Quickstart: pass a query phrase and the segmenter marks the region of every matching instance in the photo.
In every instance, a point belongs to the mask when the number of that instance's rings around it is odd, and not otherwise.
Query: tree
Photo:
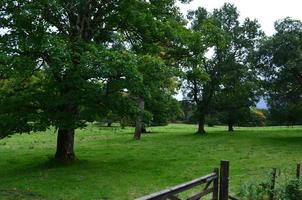
[[[264,40],[259,53],[259,64],[261,68],[260,75],[263,79],[264,87],[266,91],[270,120],[275,124],[284,124],[288,125],[293,124],[302,124],[302,84],[301,86],[302,79],[302,23],[301,21],[288,18],[276,22],[275,25],[276,32],[273,36],[269,37]]]
[[[142,16],[146,10],[140,8],[152,8],[152,23],[160,24],[163,20],[160,16],[160,6],[167,7],[163,12],[170,11],[168,8],[174,9],[174,1],[162,1],[162,5],[155,6],[156,2],[137,1],[133,0],[119,1],[120,0],[108,1],[72,0],[67,2],[60,0],[23,1],[14,0],[10,1],[2,1],[0,11],[0,28],[6,32],[0,36],[0,49],[1,53],[0,60],[1,81],[0,98],[0,119],[1,137],[16,133],[44,130],[53,126],[58,130],[57,147],[55,158],[61,161],[71,161],[75,159],[74,148],[74,139],[75,129],[84,127],[87,122],[92,121],[101,113],[106,115],[108,104],[125,96],[125,91],[131,91],[136,86],[141,87],[143,71],[139,69],[143,63],[154,70],[159,66],[164,66],[163,62],[160,57],[152,58],[146,54],[142,56],[129,49],[129,41],[124,36],[126,31],[132,28],[133,35],[139,27],[144,27],[145,20],[138,19],[132,26],[126,27],[135,16]]]
[[[220,9],[215,9],[212,14],[207,13],[205,9],[199,9],[195,12],[192,29],[198,32],[204,32],[211,27],[211,32],[216,34],[216,38],[213,38],[213,34],[207,38],[208,44],[213,45],[212,50],[213,54],[211,58],[206,58],[203,51],[200,52],[200,56],[195,56],[194,61],[200,64],[193,66],[191,70],[187,70],[187,83],[189,90],[189,97],[193,99],[198,107],[197,111],[197,115],[199,119],[199,124],[198,133],[205,133],[204,126],[206,116],[215,110],[228,113],[229,118],[228,122],[230,131],[233,131],[233,125],[239,115],[234,113],[240,113],[244,108],[248,110],[249,106],[253,105],[256,99],[257,79],[256,73],[254,73],[255,59],[254,55],[256,47],[262,35],[259,24],[255,20],[253,21],[247,18],[242,25],[239,22],[239,14],[235,6],[231,4],[226,4]]]
[[[83,56],[85,52],[94,50],[99,53],[106,49],[95,48],[94,44],[104,42],[111,31],[100,26],[107,20],[95,15],[96,12],[107,12],[115,7],[110,2],[105,9],[97,3],[93,3],[74,1],[68,3],[61,1],[41,1],[37,2],[27,1],[4,1],[1,6],[0,17],[2,28],[8,30],[1,38],[1,50],[4,56],[3,60],[8,60],[0,67],[11,69],[11,74],[6,79],[15,80],[11,83],[12,91],[3,91],[1,98],[1,124],[2,136],[15,132],[19,132],[44,129],[52,125],[58,129],[58,134],[56,158],[62,160],[71,160],[75,158],[73,149],[75,129],[84,125],[80,114],[81,106],[90,107],[83,102],[88,102],[87,96],[97,100],[96,94],[100,91],[100,86],[94,81],[88,81],[100,75],[95,68],[84,67],[90,60]],[[13,124],[19,124],[19,127],[14,127]],[[99,31],[104,32],[101,37]],[[89,44],[92,40],[96,41]]]
[[[156,96],[155,97],[146,102],[146,110],[148,110],[152,115],[152,117],[149,124],[152,126],[161,126],[166,125],[170,122],[176,120],[182,114],[179,102],[170,95],[163,95],[163,94]]]
[[[146,116],[151,115],[150,110],[146,109],[148,105],[155,104],[155,102],[170,96],[175,93],[175,89],[173,81],[177,75],[177,71],[175,61],[175,52],[182,40],[182,34],[186,31],[182,17],[176,5],[174,0],[167,0],[163,1],[150,1],[150,3],[146,3],[142,1],[133,1],[129,8],[124,10],[123,29],[124,29],[123,33],[128,45],[129,50],[138,56],[138,69],[141,76],[134,85],[133,83],[129,90],[129,94],[133,100],[137,103],[138,107],[135,125],[134,139],[139,141],[142,131],[145,127],[144,123],[147,121]],[[157,106],[165,102],[156,102]],[[140,10],[140,12],[136,12],[136,10]],[[170,104],[167,100],[166,103]]]
[[[259,23],[255,20],[253,21],[248,18],[247,17],[241,26],[238,19],[239,15],[237,10],[232,4],[225,4],[221,10],[214,11],[214,15],[220,25],[224,35],[225,41],[225,46],[221,48],[217,48],[217,57],[216,55],[217,64],[221,66],[222,71],[221,76],[220,90],[218,90],[215,100],[217,101],[217,109],[221,112],[225,112],[227,117],[228,131],[233,131],[233,124],[238,121],[244,113],[244,112],[249,113],[249,108],[257,102],[257,97],[260,90],[260,86],[258,78],[255,72],[256,62],[255,56],[257,48],[264,33],[260,29]]]
[[[195,103],[196,108],[195,112],[195,116],[198,122],[198,129],[197,133],[201,134],[205,133],[204,127],[205,123],[205,117],[210,111],[212,100],[214,93],[218,88],[218,68],[214,65],[210,64],[211,62],[206,59],[205,54],[209,49],[209,47],[218,46],[222,45],[223,41],[223,38],[218,27],[215,24],[211,14],[207,12],[204,8],[198,8],[196,11],[189,13],[189,18],[192,22],[191,27],[193,34],[193,36],[190,43],[188,43],[189,52],[189,56],[182,62],[183,70],[185,74],[184,79],[184,93],[188,100],[190,100]]]
[[[248,121],[248,125],[251,126],[265,126],[266,122],[266,116],[265,114],[266,110],[256,109],[258,108],[252,107],[250,110],[250,116]]]
[[[181,107],[182,114],[176,119],[183,122],[183,123],[187,123],[192,124],[196,123],[196,119],[195,115],[196,111],[196,106],[192,101],[188,100],[183,100],[179,102]]]

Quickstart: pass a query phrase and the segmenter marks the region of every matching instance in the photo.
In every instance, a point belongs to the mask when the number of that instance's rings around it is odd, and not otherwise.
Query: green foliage
[[[262,110],[255,108],[251,108],[250,113],[250,118],[249,122],[250,126],[264,126],[266,121],[266,117],[264,112]]]
[[[223,111],[216,113],[218,116],[219,122],[222,124],[227,124],[243,126],[250,126],[248,125],[251,120],[250,118],[252,114],[250,110],[250,108],[239,108],[235,109],[234,109],[232,113],[230,110],[226,111],[223,112]]]
[[[237,123],[239,126],[252,127],[261,127],[267,125],[267,114],[265,110],[262,110],[255,107],[252,107],[248,109],[241,112],[243,113],[239,113],[240,117],[239,115],[237,119]]]
[[[181,116],[177,119],[183,123],[195,124],[197,120],[196,115],[196,106],[197,108],[196,104],[195,104],[190,101],[186,100],[181,100],[183,101],[180,101],[181,110],[182,112]]]
[[[277,33],[272,36],[267,38],[264,40],[259,53],[259,66],[261,67],[260,76],[262,76],[264,80],[264,86],[267,92],[270,121],[274,124],[298,124],[302,123],[301,119],[302,113],[302,99],[301,74],[302,70],[301,66],[302,56],[302,25],[301,21],[288,18],[275,22],[275,28]]]
[[[270,194],[273,193],[274,195],[274,199],[277,200],[300,200],[302,197],[302,181],[299,179],[293,178],[293,173],[289,173],[285,170],[283,170],[283,175],[282,173],[276,176],[276,183],[275,188],[272,192],[271,187],[271,182],[272,178],[271,175],[268,175],[260,181],[252,180],[254,181],[244,183],[240,188],[239,195],[240,199],[245,200],[269,200]]]
[[[146,102],[146,109],[152,113],[152,117],[148,124],[155,126],[166,125],[170,122],[172,122],[176,120],[182,114],[181,111],[180,105],[178,101],[172,97],[167,95],[165,97],[162,93],[161,95],[155,96],[153,100],[152,98],[151,100]]]
[[[224,34],[225,40],[225,46],[216,50],[216,62],[220,69],[221,73],[219,83],[220,88],[214,98],[217,110],[226,114],[222,114],[227,117],[226,122],[232,124],[236,123],[246,115],[249,115],[249,107],[253,106],[258,101],[257,96],[259,95],[260,87],[259,81],[254,69],[256,65],[255,58],[255,51],[263,35],[259,23],[255,20],[245,19],[244,23],[240,24],[238,19],[239,15],[235,6],[230,4],[225,4],[222,9],[214,11],[214,15]]]
[[[289,200],[297,200],[302,199],[302,182],[301,180],[297,180],[293,179],[295,180],[290,180],[288,184],[285,187],[285,198]]]
[[[252,182],[251,182],[243,184],[239,190],[239,192],[238,196],[243,200],[268,200],[269,198],[269,182],[263,182],[261,183],[254,181]]]

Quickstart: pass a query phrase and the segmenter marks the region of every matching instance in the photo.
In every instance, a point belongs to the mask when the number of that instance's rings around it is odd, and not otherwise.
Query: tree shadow
[[[279,137],[281,136],[277,137],[275,136],[263,137],[264,140],[273,144],[281,144],[298,145],[302,145],[302,135],[300,136],[287,136]]]
[[[48,160],[44,161],[28,163],[28,164],[21,166],[17,168],[14,168],[5,172],[6,176],[9,175],[13,176],[17,174],[19,176],[40,172],[58,170],[62,172],[65,170],[73,170],[77,171],[93,169],[94,170],[105,172],[108,176],[112,173],[120,172],[121,170],[127,173],[136,173],[140,170],[143,171],[147,170],[164,168],[162,164],[163,160],[153,159],[141,159],[141,157],[135,159],[131,157],[127,158],[115,158],[103,160],[99,159],[99,160],[95,159],[79,158],[72,162],[65,163],[61,163],[57,161],[51,156]]]
[[[1,199],[14,199],[31,200],[40,200],[44,199],[45,200],[45,197],[37,193],[29,191],[26,191],[14,189],[0,189],[0,193]]]
[[[135,183],[149,178],[152,181],[159,178],[153,176],[154,169],[158,173],[163,174],[166,165],[162,165],[162,161],[154,159],[129,158],[125,157],[126,158],[115,158],[103,160],[99,159],[92,160],[87,158],[81,159],[81,158],[71,163],[58,163],[52,158],[45,161],[40,161],[29,163],[20,167],[16,167],[6,170],[4,180],[13,177],[13,179],[18,180],[18,184],[22,183],[26,184],[28,181],[43,185],[43,184],[58,185],[72,182],[76,183],[80,182],[85,187],[93,186],[95,184],[106,185],[106,181],[116,181],[116,184],[120,184],[125,185],[125,176],[134,177],[127,180]],[[28,186],[29,190],[25,190],[21,188],[14,189],[11,185],[3,185],[0,189],[0,199],[7,196],[10,199],[47,199],[34,190],[35,187]],[[52,191],[55,192],[61,189],[57,188]]]

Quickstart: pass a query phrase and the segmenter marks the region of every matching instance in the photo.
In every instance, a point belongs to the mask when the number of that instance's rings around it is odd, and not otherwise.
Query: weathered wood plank
[[[218,179],[218,177],[216,173],[212,173],[207,175],[193,180],[176,186],[148,195],[135,199],[138,200],[161,200],[166,199],[171,195],[173,195],[189,189],[195,186],[210,182],[211,181],[215,179]]]
[[[220,185],[219,200],[228,200],[229,196],[228,194],[229,188],[229,161],[221,161],[220,168]]]
[[[213,189],[212,200],[218,200],[219,190],[219,183],[218,177],[216,180],[215,178],[213,181]],[[218,175],[216,176],[219,177],[219,170],[220,169],[216,168],[214,169],[214,173],[215,173]]]
[[[171,196],[169,196],[168,199],[171,200],[181,200],[181,199],[173,195]]]
[[[206,184],[203,190],[209,189],[208,188],[211,184],[213,181],[214,180],[211,181],[207,183]]]

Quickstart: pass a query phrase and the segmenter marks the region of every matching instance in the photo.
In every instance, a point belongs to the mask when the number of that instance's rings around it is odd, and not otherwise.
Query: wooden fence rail
[[[179,199],[175,195],[179,193],[192,188],[199,185],[206,184],[206,187],[199,193],[187,199],[200,199],[200,197],[204,196],[209,193],[214,191],[215,186],[210,188],[208,188],[209,186],[213,181],[218,179],[218,175],[214,172],[210,174],[196,179],[179,185],[175,186],[171,188],[160,191],[137,199],[138,200],[148,200],[175,199]]]

